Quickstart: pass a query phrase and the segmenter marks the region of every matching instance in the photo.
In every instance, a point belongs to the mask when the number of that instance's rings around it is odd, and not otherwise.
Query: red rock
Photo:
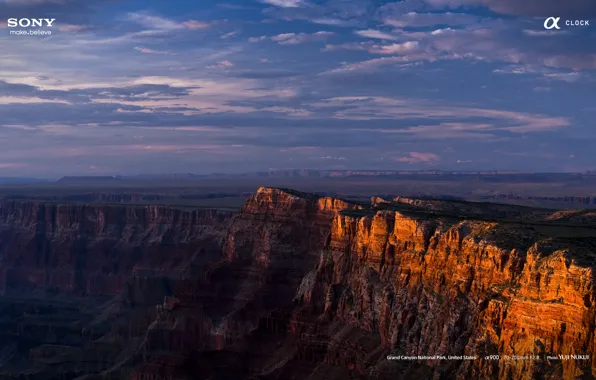
[[[505,205],[401,198],[392,201],[375,198],[369,206],[282,189],[262,188],[248,200],[239,215],[213,211],[183,211],[160,206],[134,207],[4,201],[0,206],[0,284],[9,289],[53,286],[62,292],[116,294],[137,308],[156,305],[139,326],[145,328],[142,342],[123,368],[137,362],[132,376],[136,379],[190,378],[262,376],[267,379],[347,379],[431,378],[568,379],[596,376],[594,359],[596,318],[594,276],[596,237],[594,220],[586,213],[552,211]],[[512,356],[589,354],[589,360],[484,360],[485,355]],[[388,354],[415,356],[477,356],[477,360],[421,360],[402,362],[385,359]],[[166,285],[150,279],[156,277],[169,279]],[[122,330],[115,335],[125,339]],[[184,358],[176,363],[171,357]]]

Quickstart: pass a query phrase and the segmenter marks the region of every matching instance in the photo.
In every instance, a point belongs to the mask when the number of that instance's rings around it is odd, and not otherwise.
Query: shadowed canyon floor
[[[279,188],[261,188],[238,210],[176,208],[172,206],[3,199],[0,203],[0,379],[133,379],[137,380],[212,379],[326,379],[593,379],[596,375],[595,297],[596,237],[596,211],[561,211],[501,204],[405,198],[350,201]]]

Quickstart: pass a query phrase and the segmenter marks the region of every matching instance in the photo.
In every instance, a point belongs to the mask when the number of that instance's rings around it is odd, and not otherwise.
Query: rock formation
[[[0,379],[16,379],[14,372],[27,366],[37,367],[38,379],[50,379],[58,373],[64,378],[199,379],[583,379],[595,378],[596,321],[594,277],[596,262],[596,221],[590,211],[556,211],[498,204],[400,198],[389,200],[374,198],[369,205],[282,189],[262,188],[249,198],[239,214],[216,210],[187,211],[161,206],[74,204],[22,200],[0,202],[0,284],[5,293],[0,302],[9,306],[0,348]],[[41,289],[49,290],[63,301],[50,310],[46,300],[23,295]],[[2,358],[22,358],[25,349],[29,359],[11,372],[2,367]],[[24,347],[16,337],[30,336]],[[84,366],[78,357],[93,356]]]
[[[200,210],[186,211],[163,206],[122,206],[72,203],[66,204],[39,201],[12,200],[0,202],[0,248],[2,255],[0,270],[0,289],[13,289],[46,287],[83,294],[117,294],[123,291],[126,281],[132,277],[163,275],[170,277],[182,277],[190,275],[196,266],[218,256],[229,225],[234,213],[220,210]]]

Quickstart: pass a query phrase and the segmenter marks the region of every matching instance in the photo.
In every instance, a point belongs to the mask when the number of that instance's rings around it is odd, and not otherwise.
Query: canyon
[[[92,196],[98,202],[70,202],[63,199],[0,199],[0,379],[158,380],[199,379],[327,379],[590,379],[596,377],[596,291],[594,286],[596,261],[596,212],[547,209],[481,202],[401,197],[354,201],[279,188],[262,187],[247,199],[241,210],[105,203],[122,199],[122,195]]]

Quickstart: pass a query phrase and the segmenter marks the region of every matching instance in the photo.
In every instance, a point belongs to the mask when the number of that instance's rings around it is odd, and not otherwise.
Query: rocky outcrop
[[[562,352],[591,355],[594,313],[592,306],[592,222],[581,212],[563,213],[505,205],[400,198],[395,200],[373,199],[373,207],[281,189],[262,189],[248,201],[231,227],[224,246],[222,260],[208,271],[206,282],[209,296],[198,296],[203,307],[199,318],[203,333],[196,341],[211,342],[199,349],[220,350],[250,348],[260,354],[243,352],[254,367],[251,372],[276,378],[302,378],[324,372],[327,378],[409,378],[413,376],[472,379],[479,378],[549,378],[591,376],[591,360],[545,360]],[[402,363],[384,359],[389,355],[455,357],[450,360],[423,359]],[[170,310],[161,318],[171,318],[180,308],[179,300],[163,307]],[[536,277],[541,278],[540,298],[536,293]],[[548,323],[541,322],[548,314],[552,316]],[[549,298],[550,293],[566,295]],[[508,359],[490,360],[498,355]],[[560,256],[568,257],[563,265]],[[288,302],[293,293],[294,305]]]
[[[539,378],[589,378],[593,377],[594,329],[596,314],[594,307],[594,271],[596,248],[593,229],[547,224],[556,220],[539,210],[529,209],[514,213],[509,222],[503,214],[500,221],[474,220],[479,203],[466,212],[466,207],[457,207],[458,214],[437,216],[436,209],[429,214],[426,202],[421,202],[419,211],[409,207],[404,211],[400,206],[402,202],[381,202],[376,198],[376,204],[385,208],[362,215],[346,212],[337,215],[333,224],[331,241],[314,270],[305,279],[296,299],[305,309],[319,313],[321,321],[339,320],[365,331],[371,338],[380,337],[379,347],[392,356],[477,356],[476,360],[416,360],[417,364],[430,367],[436,376],[467,379],[478,378],[526,379]],[[362,374],[382,373],[382,360],[365,368],[361,364],[357,366]],[[560,355],[588,355],[579,359],[559,360]],[[367,363],[364,350],[355,363]],[[487,211],[488,219],[496,217]],[[418,202],[404,202],[410,206]]]
[[[28,304],[13,311],[14,316],[28,309],[26,321],[49,337],[31,354],[38,361],[58,349],[46,347],[60,335],[81,344],[71,333],[84,325],[83,341],[95,341],[94,350],[102,353],[93,371],[99,378],[171,379],[411,379],[580,379],[596,377],[594,357],[596,321],[594,275],[596,260],[596,224],[592,212],[548,210],[497,204],[406,198],[387,199],[373,198],[370,205],[284,189],[262,188],[250,197],[238,215],[215,210],[185,211],[161,206],[110,206],[14,201],[0,202],[0,279],[8,295],[13,289],[45,288],[61,294],[72,293],[91,299],[101,293],[113,294],[130,309],[107,312],[104,321],[117,317],[117,326],[106,331],[107,323],[77,321],[58,330],[55,317],[50,332],[47,320],[32,315]],[[50,313],[36,305],[34,313]]]
[[[59,203],[36,201],[5,200],[0,203],[0,289],[46,288],[83,294],[118,294],[123,291],[127,281],[134,277],[161,276],[177,278],[191,275],[196,268],[219,256],[223,240],[234,213],[220,210],[195,210],[189,211],[163,206],[121,206],[94,204]]]
[[[176,339],[189,343],[181,343],[186,351],[200,348],[221,350],[242,340],[259,328],[262,319],[275,310],[291,307],[293,297],[302,279],[312,268],[329,239],[332,221],[339,210],[357,210],[363,206],[335,199],[287,190],[262,188],[247,201],[240,214],[235,218],[229,229],[223,248],[221,260],[215,262],[195,281],[186,282],[174,291],[174,298],[168,298],[162,307],[162,313],[151,332],[153,337],[164,336],[163,347],[171,347],[171,336],[182,336]],[[191,318],[182,309],[194,309]],[[152,339],[153,348],[158,347],[157,339]],[[190,336],[195,337],[185,341]]]
[[[67,203],[60,202],[4,199],[0,203],[0,285],[3,295],[0,299],[3,333],[0,339],[0,351],[5,359],[0,366],[0,379],[17,379],[25,371],[31,378],[42,379],[61,378],[72,379],[85,374],[99,373],[117,365],[113,378],[128,378],[135,363],[143,360],[138,355],[139,349],[157,315],[155,307],[185,282],[198,277],[207,263],[219,259],[227,231],[236,213],[219,210],[185,210],[172,207]],[[161,363],[158,359],[156,363],[148,363],[147,368],[153,368]],[[51,352],[51,358],[45,358]]]

